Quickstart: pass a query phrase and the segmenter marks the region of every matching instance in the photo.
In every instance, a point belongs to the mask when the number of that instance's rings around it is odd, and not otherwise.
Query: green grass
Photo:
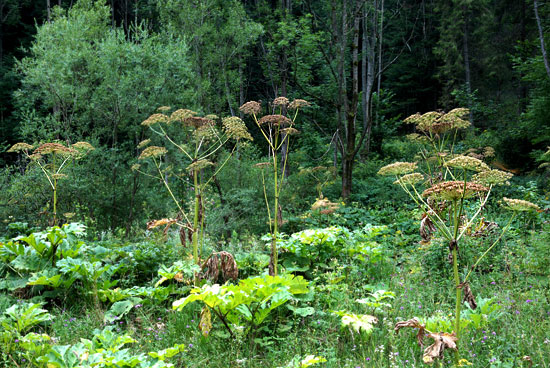
[[[195,302],[177,313],[170,305],[177,295],[162,303],[152,303],[147,300],[133,307],[129,313],[113,323],[118,334],[128,334],[138,342],[126,346],[135,354],[161,350],[179,344],[186,344],[186,351],[170,360],[176,367],[284,367],[293,359],[313,355],[324,357],[328,361],[318,367],[422,367],[422,350],[416,342],[415,331],[403,328],[397,335],[394,331],[395,322],[417,317],[424,321],[435,316],[451,319],[454,308],[454,290],[450,274],[442,269],[429,266],[430,250],[420,249],[412,238],[405,242],[403,235],[395,231],[377,239],[390,253],[386,266],[358,262],[344,257],[330,264],[328,269],[319,268],[312,270],[310,281],[312,292],[295,305],[314,307],[315,313],[304,318],[294,314],[284,305],[274,310],[253,337],[238,333],[233,340],[214,316],[213,329],[207,338],[198,329],[201,306]],[[490,298],[501,310],[477,328],[470,326],[463,332],[459,344],[460,356],[477,367],[526,367],[530,364],[521,358],[529,355],[534,367],[550,367],[550,279],[537,263],[525,260],[537,258],[531,251],[544,249],[545,232],[522,236],[510,235],[502,249],[507,257],[494,257],[495,264],[476,273],[470,284],[477,301]],[[58,297],[43,305],[54,317],[51,323],[40,324],[32,331],[48,333],[58,345],[76,344],[81,338],[92,339],[94,330],[104,328],[102,316],[111,303],[101,303],[102,310],[95,310],[84,290],[75,287],[63,297]],[[336,309],[358,314],[374,314],[379,321],[370,334],[361,334],[341,326],[340,317],[331,314]],[[371,289],[383,289],[395,292],[391,307],[374,311],[354,300],[366,297]],[[14,353],[0,355],[0,365],[30,367],[23,357]],[[447,350],[441,366],[452,366],[452,354]],[[0,305],[4,311],[13,299],[3,296]],[[266,252],[262,244],[249,252]],[[140,275],[130,275],[126,273],[129,279],[141,280]],[[451,267],[444,260],[439,267]],[[239,251],[237,243],[229,251]],[[425,339],[426,344],[432,344],[431,339]]]

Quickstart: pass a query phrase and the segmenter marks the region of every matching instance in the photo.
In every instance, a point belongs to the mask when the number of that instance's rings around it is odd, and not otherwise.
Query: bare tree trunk
[[[47,22],[50,23],[51,23],[51,5],[50,0],[46,0],[47,12]]]
[[[359,95],[359,62],[358,58],[359,30],[361,15],[361,1],[357,1],[354,13],[352,48],[352,81],[351,102],[345,99],[346,121],[347,130],[346,139],[346,148],[342,160],[342,197],[345,199],[349,198],[352,190],[352,177],[354,160],[357,152],[356,147],[356,123]],[[345,29],[343,27],[343,34]]]
[[[242,67],[243,62],[244,62],[242,58],[241,59],[238,66],[239,82],[239,106],[241,106],[246,102],[245,99],[244,77],[243,66]],[[241,119],[242,119],[244,115],[239,109],[239,115]]]
[[[550,78],[550,67],[545,46],[543,27],[542,26],[540,17],[538,11],[538,1],[534,0],[534,10],[538,28],[541,47],[541,49],[543,60],[548,77]]]
[[[111,23],[113,30],[115,27],[115,0],[111,0],[111,6],[112,10],[111,11]]]
[[[377,93],[380,94],[381,85],[382,69],[382,56],[383,36],[384,14],[385,0],[381,0],[380,19],[380,28],[378,40],[378,68],[377,89]],[[377,10],[374,11],[377,12]]]

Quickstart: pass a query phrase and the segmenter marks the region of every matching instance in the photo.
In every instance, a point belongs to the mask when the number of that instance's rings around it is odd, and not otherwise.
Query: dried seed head
[[[160,113],[155,113],[142,122],[141,125],[146,126],[151,126],[160,123],[167,123],[169,120],[168,116],[165,115]]]
[[[36,154],[44,155],[49,154],[58,154],[67,156],[76,153],[75,149],[70,148],[58,143],[45,143],[38,147],[34,152]]]
[[[282,129],[282,132],[289,135],[295,135],[299,134],[299,131],[296,129],[292,127],[290,127],[288,128]]]
[[[274,99],[273,104],[275,106],[286,106],[290,103],[289,102],[288,98],[284,97],[278,97]]]
[[[286,126],[291,124],[292,122],[290,119],[285,116],[277,114],[273,115],[266,115],[262,117],[259,121],[259,125],[266,124],[267,124],[279,126]]]
[[[503,200],[504,201],[503,206],[505,208],[514,211],[526,212],[527,211],[539,211],[540,207],[537,205],[531,202],[524,200],[516,199],[512,199],[504,197]]]
[[[270,162],[259,162],[261,163],[257,163],[253,165],[254,167],[264,169],[262,168],[266,168],[272,165],[272,163]]]
[[[232,117],[227,117],[222,119],[223,128],[228,137],[238,140],[242,139],[249,140],[253,140],[252,136],[249,133],[243,120],[238,117],[234,116]]]
[[[58,180],[63,179],[67,177],[67,175],[62,173],[55,173],[57,174],[53,174],[52,177],[53,179]]]
[[[139,164],[134,164],[131,166],[131,170],[134,171],[138,171],[140,169],[141,165]]]
[[[397,179],[394,183],[395,184],[400,184],[405,185],[409,184],[410,185],[414,185],[420,182],[424,181],[424,177],[422,174],[418,173],[410,173],[412,174],[407,174]]]
[[[495,155],[495,151],[493,147],[488,146],[484,148],[483,155],[487,158],[496,156]]]
[[[202,159],[203,160],[199,160],[195,161],[188,166],[187,169],[187,170],[192,171],[198,171],[210,166],[212,166],[215,164],[208,160]]]
[[[155,158],[166,154],[167,152],[166,148],[157,146],[152,146],[145,148],[143,152],[141,154],[138,159],[145,159],[150,157]]]
[[[403,120],[404,123],[407,124],[417,124],[421,116],[421,114],[420,113],[416,113],[412,115],[411,115]]]
[[[463,108],[458,108],[453,110],[452,110],[445,114],[441,112],[433,111],[421,115],[417,113],[406,118],[404,122],[408,124],[415,124],[418,130],[426,133],[429,132],[436,134],[444,133],[450,130],[467,128],[471,124],[463,117],[468,114],[470,110]]]
[[[332,202],[326,198],[321,198],[316,200],[311,207],[312,211],[319,210],[326,214],[331,213],[338,209],[341,205],[338,203]]]
[[[385,176],[394,176],[407,174],[413,172],[417,167],[417,163],[401,162],[396,162],[385,166],[379,169],[378,174]]]
[[[184,122],[184,120],[188,118],[196,115],[197,113],[191,110],[187,109],[179,109],[175,111],[170,115],[170,122]]]
[[[205,141],[211,141],[216,139],[217,135],[214,129],[213,125],[206,124],[198,127],[192,132],[193,136],[196,142]]]
[[[77,142],[72,145],[73,148],[81,152],[85,152],[86,153],[95,149],[90,143],[81,141],[79,142]]]
[[[219,117],[215,114],[209,114],[205,116],[205,118],[215,121],[219,119]]]
[[[260,113],[261,111],[261,105],[259,102],[255,101],[249,101],[244,104],[240,107],[240,111],[248,115],[256,115]]]
[[[151,139],[144,139],[146,140],[142,140],[137,146],[138,149],[140,149],[147,146],[151,143]]]
[[[195,116],[186,117],[183,121],[186,126],[188,126],[196,128],[196,129],[201,127],[208,126],[215,126],[214,121],[213,121],[207,118]]]
[[[484,171],[473,176],[472,179],[475,182],[485,185],[505,185],[503,184],[510,185],[509,181],[513,176],[513,174],[496,169]]]
[[[168,111],[172,109],[171,108],[170,106],[162,106],[158,108],[157,107],[157,111],[162,112],[163,112],[163,113]]]
[[[428,138],[426,136],[418,134],[419,133],[412,133],[407,135],[406,134],[406,138],[411,141],[417,143],[426,143],[428,142]]]
[[[291,110],[296,110],[302,107],[308,107],[312,105],[307,101],[302,99],[295,99],[289,104],[288,108]]]
[[[33,148],[33,146],[26,143],[24,143],[20,142],[13,145],[7,152],[18,152],[32,150]]]
[[[490,170],[488,166],[484,162],[477,158],[469,156],[458,156],[449,161],[445,163],[445,166],[455,168],[466,170],[470,170],[474,171],[479,172]]]
[[[422,196],[438,200],[457,200],[463,198],[468,198],[479,192],[488,191],[488,188],[480,184],[471,182],[455,181],[448,181],[434,185],[423,192]]]

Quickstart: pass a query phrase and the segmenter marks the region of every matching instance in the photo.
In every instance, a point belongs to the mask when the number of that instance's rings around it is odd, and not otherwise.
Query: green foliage
[[[304,294],[308,292],[308,282],[300,276],[294,276],[290,274],[285,274],[281,276],[272,276],[268,275],[240,280],[239,285],[208,285],[191,290],[191,294],[187,297],[174,302],[173,308],[180,311],[187,305],[195,301],[201,301],[217,315],[231,334],[233,333],[227,322],[231,323],[237,326],[247,326],[247,332],[254,331],[269,315],[273,310],[292,299],[298,294]]]
[[[133,354],[125,345],[137,342],[128,335],[118,335],[113,331],[114,327],[107,327],[102,330],[95,330],[93,340],[82,339],[82,342],[74,345],[54,345],[48,353],[37,360],[49,367],[63,368],[84,367],[107,367],[114,366],[124,368],[128,367],[151,368],[166,368],[175,366],[171,363],[165,362],[165,359],[170,358],[185,350],[185,346],[181,344],[159,351],[146,354]]]
[[[374,265],[381,264],[388,262],[385,249],[375,241],[379,234],[385,231],[385,227],[369,225],[359,230],[351,231],[343,227],[335,226],[323,229],[309,229],[293,234],[286,240],[281,241],[280,247],[285,251],[282,255],[282,263],[288,271],[293,272],[298,271],[303,272],[318,269],[328,269],[332,259],[339,258],[351,263]]]

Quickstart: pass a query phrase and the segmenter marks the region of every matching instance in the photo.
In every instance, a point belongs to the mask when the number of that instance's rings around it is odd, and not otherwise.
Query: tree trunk
[[[352,178],[354,160],[357,152],[356,147],[356,138],[357,132],[356,127],[356,123],[359,95],[359,62],[358,57],[359,29],[361,17],[361,2],[357,0],[354,15],[352,46],[352,88],[350,102],[346,97],[344,106],[346,114],[346,144],[345,151],[342,157],[342,198],[345,200],[349,198],[352,190]],[[341,30],[345,33],[345,27]]]
[[[534,9],[539,35],[543,60],[546,71],[549,78],[550,80],[550,67],[545,46],[543,27],[542,26],[540,17],[538,11],[538,1],[534,0]]]
[[[472,93],[471,84],[471,78],[469,56],[469,49],[468,45],[469,39],[469,23],[468,21],[469,17],[468,10],[467,6],[464,6],[463,11],[464,22],[463,31],[463,55],[464,61],[465,79],[468,96],[468,107],[470,111],[469,114],[469,120],[472,127],[474,123],[473,118],[471,94]]]
[[[382,69],[382,56],[383,36],[384,14],[384,6],[385,1],[383,0],[381,1],[380,18],[380,28],[378,40],[378,64],[377,87],[377,93],[380,94],[381,85]],[[374,11],[377,12],[377,10]]]
[[[47,12],[47,22],[50,23],[51,23],[51,5],[50,0],[46,0]]]
[[[372,110],[371,106],[375,75],[375,60],[376,30],[377,15],[375,10],[372,15],[371,20],[370,35],[369,32],[369,15],[365,7],[363,13],[363,29],[362,52],[362,101],[363,123],[363,130],[365,131],[364,152],[364,158],[366,159],[370,153],[370,149],[372,126]],[[379,72],[381,72],[380,65],[379,66]],[[382,61],[379,57],[379,63]]]

